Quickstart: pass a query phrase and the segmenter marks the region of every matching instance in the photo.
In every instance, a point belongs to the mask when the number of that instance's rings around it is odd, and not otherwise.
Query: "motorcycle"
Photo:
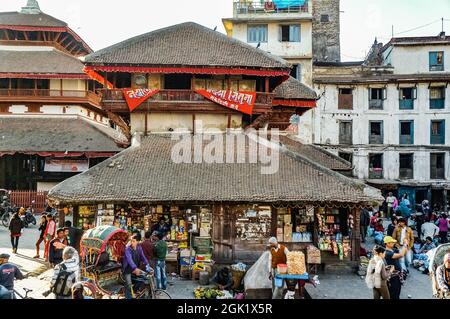
[[[10,199],[10,191],[4,190],[5,189],[0,189],[0,194],[3,194],[2,195],[0,203],[0,220],[4,227],[8,227],[12,215],[15,211],[13,207],[11,207]]]
[[[30,224],[35,225],[36,225],[37,222],[35,217],[33,213],[34,213],[34,209],[31,207],[30,206],[22,217],[21,215],[22,222],[25,228],[28,228]],[[34,200],[32,203],[34,204]]]

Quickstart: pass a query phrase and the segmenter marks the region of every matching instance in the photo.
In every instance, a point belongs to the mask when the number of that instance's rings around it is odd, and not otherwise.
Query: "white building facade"
[[[424,198],[446,210],[450,185],[450,89],[447,85],[450,81],[450,38],[442,34],[437,37],[407,38],[394,38],[385,46],[375,43],[366,61],[353,63],[316,63],[314,71],[315,88],[320,97],[314,118],[314,143],[320,145],[353,163],[355,176],[381,188],[386,192],[392,191],[399,196],[407,192],[413,203],[420,204]]]

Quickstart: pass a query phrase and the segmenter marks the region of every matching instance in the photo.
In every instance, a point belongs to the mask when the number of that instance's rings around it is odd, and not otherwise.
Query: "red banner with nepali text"
[[[144,102],[149,98],[159,92],[159,89],[124,89],[123,91],[125,99],[131,112]]]
[[[218,104],[226,107],[249,115],[253,115],[253,110],[256,98],[256,92],[246,92],[226,90],[218,90],[209,89],[205,90],[194,90],[199,94],[212,101]]]

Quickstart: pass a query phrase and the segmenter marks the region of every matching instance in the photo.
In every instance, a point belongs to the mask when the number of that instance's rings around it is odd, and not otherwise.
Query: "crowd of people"
[[[410,273],[409,269],[411,265],[420,270],[425,274],[429,274],[429,265],[431,254],[437,246],[448,242],[448,230],[450,221],[446,214],[431,210],[428,200],[424,200],[419,211],[415,213],[408,198],[407,194],[403,195],[400,201],[391,193],[389,193],[382,208],[378,212],[373,208],[363,209],[361,216],[361,241],[365,244],[367,237],[373,237],[376,244],[370,255],[372,256],[367,269],[366,280],[367,286],[373,290],[374,299],[400,299],[401,288]],[[449,281],[449,270],[444,261],[441,271],[440,289],[448,289]],[[385,221],[384,217],[391,219],[389,224],[385,230]],[[418,235],[415,236],[413,226]]]
[[[39,235],[35,245],[36,251],[34,258],[39,259],[42,244],[44,249],[43,257],[48,266],[54,270],[48,293],[53,293],[56,299],[70,299],[80,297],[80,276],[80,245],[83,234],[83,230],[73,227],[70,221],[65,221],[65,227],[58,229],[52,213],[48,212],[41,217],[38,227]],[[154,271],[157,289],[167,290],[167,281],[165,260],[167,253],[167,244],[165,240],[169,227],[162,221],[153,227],[151,231],[146,232],[142,242],[141,234],[137,232],[132,235],[129,243],[126,248],[122,263],[125,282],[125,298],[133,299],[132,287],[136,278],[143,275]],[[10,254],[1,254],[0,259],[0,299],[16,298],[13,292],[15,279],[20,280],[25,278],[17,267],[9,263]],[[9,227],[13,254],[17,254],[19,241],[23,231],[24,226],[21,220],[19,211],[12,216]],[[93,229],[93,224],[85,224],[84,229]]]

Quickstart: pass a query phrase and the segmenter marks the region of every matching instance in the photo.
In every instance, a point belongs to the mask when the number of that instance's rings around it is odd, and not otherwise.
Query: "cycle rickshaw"
[[[122,275],[122,261],[130,235],[125,231],[119,228],[111,226],[100,226],[86,231],[81,240],[81,276],[83,279],[82,283],[85,288],[83,294],[87,297],[95,299],[124,299],[125,293],[125,282]],[[132,290],[135,299],[170,299],[170,295],[166,292],[162,290],[155,289],[153,273],[142,272],[145,275],[135,278]]]

